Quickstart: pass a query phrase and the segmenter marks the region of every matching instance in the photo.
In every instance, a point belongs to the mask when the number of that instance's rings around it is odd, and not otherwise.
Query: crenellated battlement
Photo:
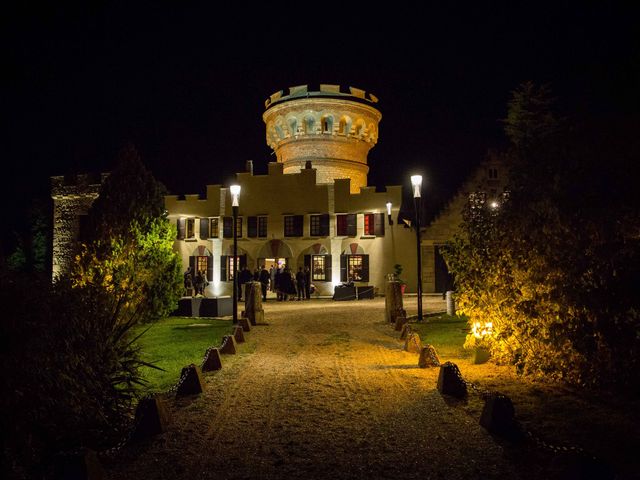
[[[320,84],[319,90],[315,91],[310,91],[307,85],[302,85],[290,87],[287,95],[284,94],[284,90],[277,91],[265,100],[265,109],[269,109],[273,105],[291,100],[302,98],[324,97],[343,98],[349,98],[353,100],[373,104],[378,103],[378,98],[369,92],[351,86],[347,87],[341,87],[340,85],[328,84]],[[342,91],[343,88],[349,91]]]
[[[309,91],[307,85],[291,87],[288,95],[284,95],[282,90],[270,96],[265,103],[266,109],[262,117],[266,127],[266,142],[274,150],[278,162],[283,164],[285,174],[293,173],[304,167],[306,161],[312,161],[318,172],[318,183],[330,183],[339,178],[350,178],[353,192],[357,193],[359,189],[367,185],[367,153],[377,142],[379,133],[378,126],[382,116],[376,105],[378,101],[377,97],[363,90],[352,87],[348,87],[348,93],[341,91],[340,85],[322,84],[319,91]]]
[[[51,192],[52,198],[57,199],[70,198],[88,196],[96,198],[102,184],[110,173],[103,173],[99,174],[73,174],[61,176],[51,176]]]

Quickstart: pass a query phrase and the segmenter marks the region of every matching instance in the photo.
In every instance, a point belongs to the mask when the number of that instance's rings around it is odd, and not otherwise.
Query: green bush
[[[99,449],[112,445],[124,434],[130,424],[136,384],[139,380],[138,368],[141,364],[136,348],[132,345],[129,330],[135,319],[118,318],[120,307],[97,289],[71,288],[69,282],[61,281],[54,286],[38,285],[24,281],[3,279],[0,296],[4,309],[0,335],[2,342],[0,357],[3,396],[1,402],[4,449],[9,464],[4,468],[15,478],[39,478],[47,475],[53,457],[56,453],[82,446]]]

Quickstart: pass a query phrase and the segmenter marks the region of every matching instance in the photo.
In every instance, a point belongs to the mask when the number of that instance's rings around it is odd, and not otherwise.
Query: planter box
[[[490,353],[488,349],[479,347],[475,347],[473,351],[472,363],[475,364],[481,364],[485,363],[489,360],[490,356]]]

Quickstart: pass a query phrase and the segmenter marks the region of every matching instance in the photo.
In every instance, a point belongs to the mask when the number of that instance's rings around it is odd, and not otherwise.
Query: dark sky
[[[304,10],[299,4],[268,3],[269,9],[258,11],[245,2],[221,10],[220,5],[234,2],[208,2],[206,7],[185,6],[186,2],[91,2],[83,6],[29,4],[4,14],[3,96],[5,180],[2,193],[23,200],[47,194],[49,176],[71,172],[108,171],[116,153],[126,142],[136,143],[148,168],[174,193],[202,192],[207,183],[229,184],[233,172],[242,170],[246,159],[254,159],[256,173],[266,172],[266,163],[274,158],[266,144],[262,116],[264,98],[277,90],[300,84],[334,83],[359,87],[379,96],[382,115],[379,144],[370,152],[370,185],[407,184],[409,175],[417,170],[425,174],[425,200],[439,198],[463,179],[465,173],[480,161],[488,148],[504,143],[500,121],[505,115],[509,92],[524,80],[550,82],[554,92],[571,108],[603,117],[637,113],[639,73],[638,11],[607,5],[589,6],[558,1],[546,8],[540,1],[504,7],[482,5],[447,7],[440,1],[438,7],[377,9],[366,3],[315,2]]]

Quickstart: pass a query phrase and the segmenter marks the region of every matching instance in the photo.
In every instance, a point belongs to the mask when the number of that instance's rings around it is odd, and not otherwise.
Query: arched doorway
[[[268,270],[272,265],[279,268],[283,268],[291,263],[293,259],[293,254],[291,248],[284,241],[277,239],[273,239],[266,242],[259,251],[257,256],[258,266],[264,265]]]

